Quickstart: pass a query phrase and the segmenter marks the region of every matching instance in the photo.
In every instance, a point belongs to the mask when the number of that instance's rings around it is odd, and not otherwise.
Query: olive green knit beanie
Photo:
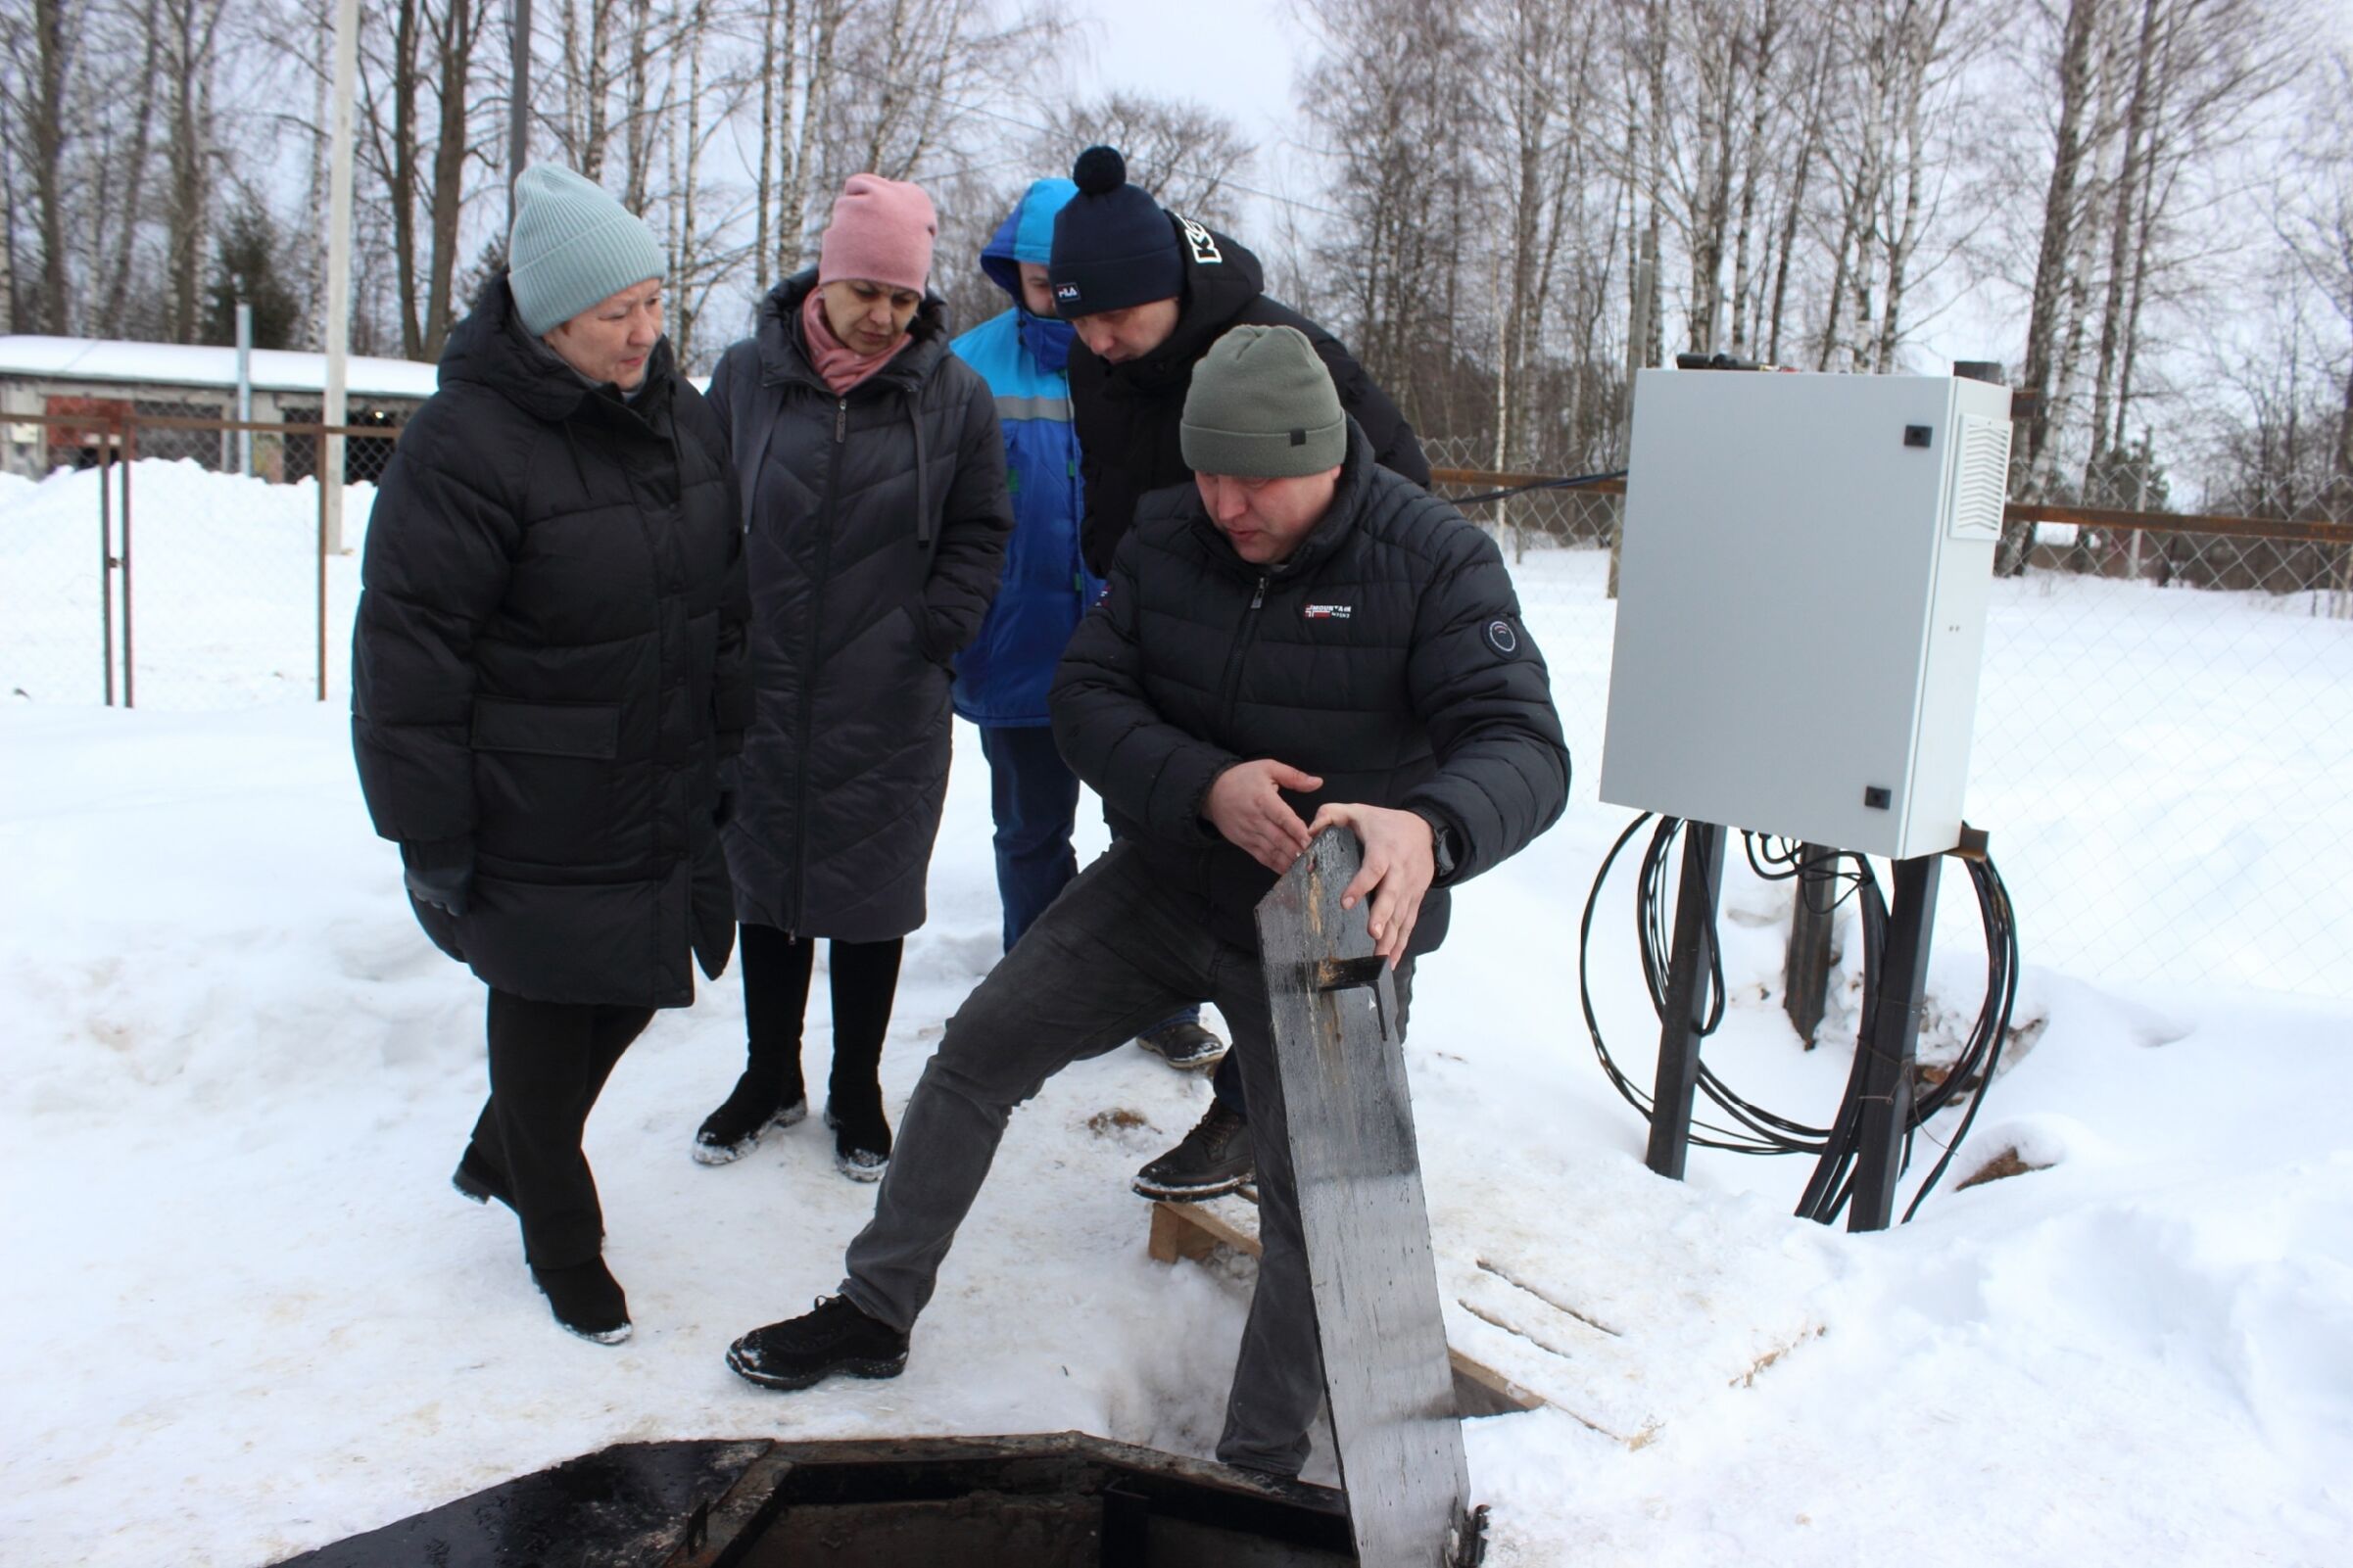
[[[1287,325],[1244,325],[1224,334],[1193,370],[1180,423],[1180,449],[1185,464],[1197,473],[1261,479],[1297,477],[1339,467],[1346,455],[1346,417],[1328,370],[1304,334]]]

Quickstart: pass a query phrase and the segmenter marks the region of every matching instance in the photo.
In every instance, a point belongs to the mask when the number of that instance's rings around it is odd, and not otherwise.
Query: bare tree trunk
[[[2133,80],[2124,121],[2122,163],[2115,184],[2107,274],[2100,313],[2101,325],[2096,356],[2089,451],[2087,464],[2087,499],[2098,504],[2110,503],[2104,499],[2089,492],[2110,449],[2111,402],[2125,350],[2128,275],[2135,247],[2137,209],[2142,188],[2142,149],[2150,109],[2152,64],[2159,30],[2159,0],[2143,0]]]
[[[649,62],[653,52],[651,0],[632,0],[629,57],[626,78],[624,140],[624,178],[623,205],[634,213],[642,213],[648,204],[649,167],[656,125],[649,100]]]
[[[1767,360],[1780,363],[1791,266],[1812,166],[1819,155],[1833,45],[1833,29],[1825,27],[1811,72],[1807,110],[1779,236],[1765,354]]]
[[[2021,389],[2029,397],[2022,460],[2013,464],[2013,473],[2025,475],[2027,499],[2041,498],[2052,430],[2056,353],[2072,256],[2076,216],[2076,189],[2085,151],[2085,116],[2091,85],[2091,47],[2101,0],[2068,0],[2059,65],[2059,118],[2034,278]],[[1997,568],[2004,576],[2023,573],[2032,540],[2032,525],[2006,525]]]
[[[150,153],[162,41],[158,0],[146,0],[142,16],[142,29],[146,39],[139,75],[141,83],[130,150],[127,159],[126,183],[120,204],[121,220],[112,262],[107,269],[102,300],[96,327],[106,337],[120,338],[125,335],[125,314],[133,259],[133,251]]]
[[[34,113],[30,129],[32,173],[43,262],[40,290],[42,331],[55,335],[69,335],[72,330],[69,309],[64,169],[66,147],[65,103],[72,49],[66,0],[31,0],[36,48]]]
[[[470,147],[468,117],[473,58],[480,36],[482,14],[473,9],[474,0],[448,0],[437,41],[438,126],[432,167],[431,213],[432,255],[419,357],[437,361],[454,320],[453,287],[458,247],[463,173]]]

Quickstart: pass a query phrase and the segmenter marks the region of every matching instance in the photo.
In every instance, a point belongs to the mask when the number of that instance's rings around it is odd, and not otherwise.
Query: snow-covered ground
[[[616,1351],[560,1334],[528,1280],[508,1216],[463,1203],[446,1182],[483,1088],[479,986],[425,944],[358,801],[339,689],[352,563],[329,563],[335,700],[309,702],[308,627],[296,616],[290,677],[249,657],[266,594],[209,547],[290,532],[302,497],[141,467],[141,594],[170,560],[221,568],[209,611],[142,633],[142,708],[123,713],[2,664],[0,736],[0,1562],[257,1564],[374,1526],[554,1460],[627,1439],[1081,1430],[1195,1454],[1213,1443],[1246,1298],[1247,1267],[1152,1264],[1128,1174],[1192,1123],[1208,1090],[1129,1051],[1071,1069],[1019,1116],[900,1380],[766,1396],[725,1371],[727,1340],[829,1291],[873,1192],[840,1180],[812,1122],[716,1170],[692,1164],[687,1143],[741,1063],[741,998],[731,975],[656,1024],[620,1067],[588,1133],[638,1334]],[[1465,1423],[1475,1497],[1494,1505],[1494,1563],[2346,1563],[2353,1551],[2353,1005],[2210,984],[2094,983],[2061,963],[2023,895],[2022,1044],[1948,1178],[1909,1227],[1859,1239],[1790,1219],[1803,1167],[1700,1153],[1684,1185],[1641,1168],[1642,1126],[1601,1077],[1577,1016],[1575,924],[1601,854],[1625,818],[1591,798],[1609,624],[1582,595],[1591,558],[1530,556],[1521,581],[1579,743],[1580,798],[1561,828],[1458,900],[1455,933],[1418,984],[1409,1060],[1440,1254],[1523,1278],[1614,1331],[1576,1405]],[[2338,995],[2353,932],[2345,870],[2277,820],[2278,780],[2309,765],[2303,740],[2233,726],[2221,650],[2255,657],[2266,612],[2217,595],[2217,631],[2137,654],[2164,686],[2195,696],[2162,736],[2081,706],[1996,632],[1988,696],[2088,736],[2079,761],[1971,802],[2021,885],[2020,817],[2056,835],[2067,875],[2100,883],[2111,848],[2169,840],[2176,819],[2114,783],[2118,770],[2174,768],[2204,834],[2179,853],[2232,858],[2237,897],[2301,899],[2299,961]],[[925,930],[911,940],[884,1079],[895,1111],[946,1015],[995,956],[984,768],[962,731]],[[1723,928],[1732,1010],[1708,1059],[1753,1097],[1799,1116],[1826,1117],[1844,1076],[1855,975],[1842,970],[1826,1047],[1802,1052],[1778,1012],[1783,890],[1733,872]],[[0,487],[0,659],[17,660],[26,618],[95,605],[95,507],[62,482]],[[1599,922],[1595,1002],[1615,1048],[1641,1075],[1654,1034],[1632,951],[1623,873]],[[2176,908],[2111,877],[2095,896],[2151,942],[2194,917],[2221,942],[2251,929],[2244,905]],[[1930,996],[1941,1016],[1973,1013],[1982,968],[1966,904],[1945,910]],[[2288,625],[2322,713],[2353,684],[2326,641]],[[87,535],[82,584],[25,521],[50,506]],[[1954,1183],[2008,1146],[2049,1168],[1957,1192]],[[171,679],[219,708],[145,705]],[[2069,612],[2130,618],[2132,603],[2101,591]],[[817,987],[809,1067],[822,1072],[829,1011]],[[2034,616],[2033,587],[1996,602],[1996,618]],[[1450,1332],[1509,1338],[1449,1307]]]

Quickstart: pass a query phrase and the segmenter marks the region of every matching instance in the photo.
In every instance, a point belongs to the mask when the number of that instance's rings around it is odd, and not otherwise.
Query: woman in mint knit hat
[[[360,783],[377,832],[399,844],[412,910],[431,940],[487,983],[489,1094],[453,1181],[470,1199],[498,1199],[517,1214],[529,1268],[564,1328],[606,1345],[630,1334],[627,1298],[602,1259],[602,1215],[580,1137],[606,1077],[657,1009],[691,1003],[696,966],[714,978],[728,962],[734,927],[719,833],[721,760],[737,750],[750,710],[739,507],[720,421],[676,368],[662,326],[663,256],[646,224],[588,179],[542,165],[519,176],[507,272],[489,281],[441,356],[439,389],[404,430],[370,515],[355,633],[352,728]]]

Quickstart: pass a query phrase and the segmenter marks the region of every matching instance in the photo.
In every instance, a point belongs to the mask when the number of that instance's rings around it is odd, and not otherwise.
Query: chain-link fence
[[[1971,760],[1969,818],[1986,830],[2014,897],[2030,959],[2086,974],[2353,995],[2344,932],[2353,929],[2353,488],[2341,482],[2240,524],[2225,518],[2174,530],[2139,525],[2129,512],[2049,505],[2041,514],[2079,520],[2014,524],[2024,565],[1994,582]],[[1595,809],[1614,617],[1609,552],[1620,503],[1614,496],[1549,490],[1470,508],[1502,543],[1548,661],[1577,765],[1577,805]],[[1445,439],[1424,442],[1435,466],[1470,470],[1480,454]],[[1502,487],[1516,476],[1463,472],[1441,490],[1460,496]],[[1837,714],[1796,713],[1793,723],[1837,723]],[[1792,615],[1838,613],[1824,604],[1791,606]]]
[[[2034,959],[2085,974],[2353,994],[2342,939],[2353,922],[2353,496],[2342,484],[2248,527],[2146,528],[2118,513],[2051,506],[2021,546],[2022,569],[1994,583],[1972,757],[1969,815],[1991,832]],[[326,541],[315,472],[321,428],[133,415],[109,421],[49,416],[52,475],[38,483],[0,476],[0,688],[21,699],[215,708],[341,689],[366,512],[398,428],[347,427],[342,541]],[[1614,617],[1609,549],[1620,509],[1616,495],[1553,489],[1471,508],[1506,546],[1530,621],[1546,650],[1575,757],[1578,806],[1595,809]],[[1476,469],[1481,453],[1441,438],[1424,444],[1440,468]],[[1502,487],[1513,477],[1474,471],[1440,489],[1459,496]],[[1793,614],[1836,614],[1828,605],[1790,607]]]
[[[239,422],[116,407],[81,413],[11,416],[11,422],[40,425],[51,469],[43,480],[0,477],[0,688],[18,700],[107,703],[186,709],[226,707],[289,696],[320,697],[341,678],[357,583],[356,545],[399,430],[389,422],[331,429],[312,422]],[[344,436],[343,516],[333,517],[315,476],[322,438]]]

